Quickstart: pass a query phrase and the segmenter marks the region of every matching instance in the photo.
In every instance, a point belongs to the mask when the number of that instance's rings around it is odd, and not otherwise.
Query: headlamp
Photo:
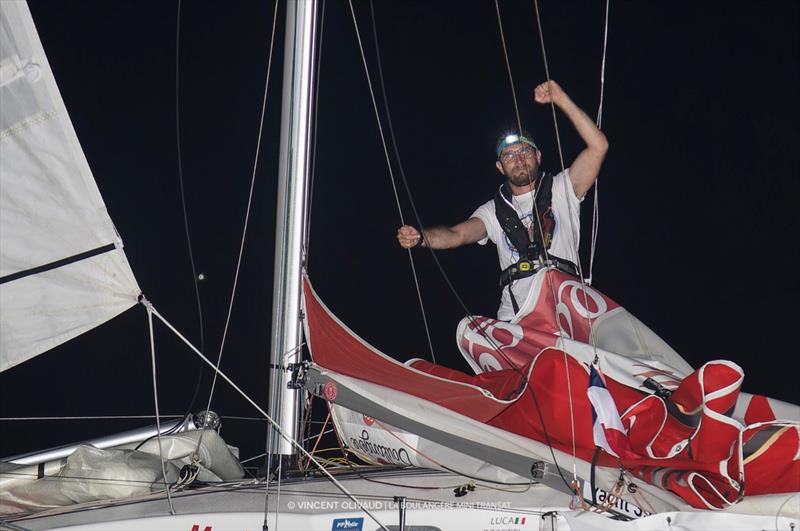
[[[530,145],[534,150],[538,149],[536,145],[532,140],[525,136],[517,134],[509,134],[500,138],[497,145],[496,152],[497,158],[499,159],[504,149],[510,146],[521,142]]]

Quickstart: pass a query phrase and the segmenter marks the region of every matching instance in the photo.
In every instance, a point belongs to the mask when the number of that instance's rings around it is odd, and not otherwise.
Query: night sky
[[[798,403],[796,347],[797,256],[798,84],[800,5],[795,0],[758,2],[611,2],[603,122],[611,147],[600,176],[600,222],[593,284],[646,323],[694,366],[720,357],[740,364],[745,372],[744,390]],[[179,195],[175,92],[176,4],[170,2],[29,0],[30,8],[80,141],[143,292],[164,315],[199,344],[200,331]],[[494,168],[494,140],[516,124],[493,1],[375,1],[375,14],[386,89],[400,156],[418,212],[426,225],[459,223],[492,195],[500,179]],[[399,360],[429,355],[407,256],[394,240],[399,219],[347,3],[328,0],[325,10],[309,270],[315,288],[334,313],[370,343]],[[207,277],[201,284],[206,352],[217,358],[234,274],[256,144],[272,17],[272,2],[186,2],[182,5],[180,48],[180,122],[183,172],[196,269]],[[154,413],[146,313],[139,305],[114,320],[0,376],[0,416],[145,415]],[[278,29],[251,220],[222,369],[266,407],[283,37]],[[599,100],[605,2],[541,1],[540,6],[550,74],[591,117],[596,116]],[[560,170],[550,109],[532,103],[532,89],[546,78],[532,1],[501,1],[507,43],[524,125],[542,148],[544,169]],[[469,371],[455,345],[455,327],[464,313],[426,251],[413,252],[439,363]],[[449,278],[472,313],[495,316],[498,298],[496,253],[492,245],[438,253]],[[1,422],[0,456],[57,445],[150,423],[144,420]],[[161,413],[182,414],[189,408],[200,368],[199,360],[161,327],[156,333]],[[264,422],[224,421],[222,435],[247,457],[263,451]],[[211,407],[224,416],[259,416],[222,381]],[[368,1],[358,0],[355,9],[374,81],[378,75]],[[562,114],[558,124],[567,166],[583,146]],[[587,270],[593,190],[582,206],[582,256]],[[211,378],[206,370],[194,411],[205,407]],[[413,219],[407,196],[401,196],[405,218]]]

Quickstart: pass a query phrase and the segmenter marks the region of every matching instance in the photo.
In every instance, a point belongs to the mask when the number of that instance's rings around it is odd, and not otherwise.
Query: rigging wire
[[[564,350],[564,361],[569,400],[572,437],[573,476],[576,483],[577,481],[575,428],[571,386],[566,352]],[[588,309],[588,298],[586,286],[581,267],[575,229],[570,215],[571,234],[576,255],[579,259],[576,260],[584,299],[584,306]],[[534,0],[538,30],[539,30],[540,41],[548,87],[550,87],[550,77],[539,10],[538,1]],[[496,0],[496,9],[506,63],[514,97],[515,109],[517,108],[516,96],[514,91],[513,80],[500,18],[499,6]],[[551,108],[562,172],[566,171],[554,103],[551,98]],[[596,342],[594,335],[592,318],[590,314],[586,316],[589,321],[589,334],[591,343],[595,353],[594,363],[598,362]],[[555,289],[552,279],[548,281],[553,300],[557,301]],[[542,422],[543,418],[533,389],[529,386]],[[556,314],[556,322],[561,333],[559,337],[563,338],[564,331],[558,316]],[[533,207],[536,219],[540,219],[534,195]],[[604,80],[605,56],[606,48],[604,42],[602,82]],[[608,4],[606,10],[606,27],[605,34],[607,43]],[[560,475],[560,470],[551,446],[551,453]],[[596,241],[596,223],[593,227],[593,241]],[[549,447],[550,443],[546,429],[543,424],[545,436]],[[593,214],[596,220],[598,208],[596,204]],[[537,223],[543,240],[541,223]],[[546,249],[544,249],[545,259],[549,258]],[[601,92],[601,104],[599,114],[602,110],[602,89]],[[564,180],[565,189],[568,183]],[[562,474],[562,480],[566,481]],[[520,124],[520,135],[522,129]]]
[[[313,109],[312,140],[312,154],[311,159],[310,182],[307,191],[306,202],[308,206],[306,210],[307,219],[304,225],[303,263],[307,272],[309,264],[311,216],[313,212],[313,192],[315,184],[317,151],[318,108],[320,79],[322,68],[322,58],[324,31],[324,24],[326,5],[326,0],[323,0],[320,19],[320,32],[318,42],[316,57],[317,57],[316,66]]]
[[[497,354],[507,361],[511,365],[513,365],[508,358],[501,350],[492,337],[487,334],[482,326],[475,320],[473,315],[460,296],[440,262],[434,248],[427,247],[438,269],[452,293],[464,311],[473,326],[487,341]],[[389,168],[389,172],[398,208],[401,223],[405,224],[396,191],[396,187],[384,135],[382,129],[374,93],[370,79],[368,66],[365,57],[356,19],[351,2],[350,6],[357,38],[374,108],[380,131],[383,146]],[[420,227],[424,226],[415,203],[401,164],[399,160],[399,151],[396,150],[401,178],[408,196],[410,205],[416,221]],[[387,125],[390,129],[392,137],[394,137],[390,121]]]
[[[136,419],[151,419],[155,418],[155,415],[117,415],[113,416],[50,416],[28,417],[0,417],[0,421],[42,421],[65,420],[113,420]],[[160,415],[161,419],[178,418],[183,418],[185,415],[164,415]]]
[[[394,132],[386,91],[384,79],[375,17],[373,0],[370,0],[370,10],[377,67],[389,134],[402,182],[404,183],[408,196],[411,196],[399,152]],[[430,331],[418,277],[414,261],[410,249],[408,253],[418,300],[421,312],[428,343],[433,363],[436,363],[436,359]]]
[[[389,169],[389,173],[393,189],[395,190],[395,197],[401,223],[405,223],[396,190],[396,186],[387,147],[380,120],[375,97],[370,78],[368,66],[366,61],[355,15],[352,4],[350,0],[350,6],[357,38],[372,100],[377,120],[383,147]],[[470,322],[485,338],[496,352],[502,357],[508,361],[507,357],[502,353],[492,338],[486,334],[462,299],[443,268],[434,249],[427,247],[438,269],[450,290],[465,313]],[[404,173],[400,172],[401,178],[408,196],[410,205],[416,221],[420,227],[424,226],[416,206]]]
[[[220,366],[233,309],[247,233],[258,166],[269,83],[274,45],[275,29],[277,17],[277,0],[275,10],[274,10],[268,57],[267,68],[263,97],[251,176],[245,215],[232,288],[221,341],[217,359],[216,368]],[[215,372],[212,382],[206,409],[210,409],[216,384],[218,372]],[[203,424],[203,430],[206,426],[207,415]],[[198,441],[199,448],[202,437]]]
[[[544,433],[549,448],[560,477],[571,490],[570,484],[563,475],[557,463],[553,447],[546,426],[543,414],[534,390],[525,374],[511,361],[494,340],[475,319],[451,282],[440,262],[434,249],[427,247],[433,259],[449,288],[461,306],[476,331],[484,337],[498,355],[506,361],[513,370],[519,374],[525,383],[528,390],[533,398]],[[378,125],[384,151],[389,167],[389,173],[395,193],[395,198],[402,223],[405,224],[396,189],[394,174],[391,167],[387,146],[380,120],[376,101],[359,31],[357,22],[351,0],[348,0],[367,80]],[[420,227],[424,226],[417,210],[404,174],[400,173],[402,179],[409,197],[409,201],[416,220]]]
[[[511,70],[504,34],[499,5],[499,0],[495,0],[495,5],[498,24],[507,70],[510,82],[510,87],[511,89],[518,129],[517,130],[519,135],[523,134],[517,96]]]
[[[350,8],[360,52],[365,71],[366,77],[380,135],[383,149],[386,160],[391,183],[394,196],[400,219],[401,225],[406,225],[400,202],[393,170],[386,140],[369,71],[358,26],[357,21],[352,3],[352,0],[348,0],[348,4]],[[422,297],[411,248],[407,250],[418,297],[422,311],[423,318],[433,361],[435,362],[435,357],[422,301]],[[386,105],[388,106],[388,102],[384,99]]]
[[[584,300],[584,305],[588,310],[588,296],[579,254],[578,242],[575,238],[579,236],[573,223],[571,214],[569,218],[573,245],[575,253],[578,258],[576,262]],[[538,0],[534,0],[536,19],[539,32],[540,41],[547,83],[549,88],[551,80],[548,64],[538,3]],[[550,104],[555,132],[560,163],[562,172],[566,171],[560,137],[560,135],[554,103],[551,96]],[[598,363],[599,359],[597,352],[596,341],[593,331],[593,320],[589,311],[587,314],[590,332],[589,336],[595,355],[594,363]],[[563,180],[566,195],[570,192],[566,189],[568,185],[567,180]],[[561,327],[560,320],[556,319],[560,329]]]
[[[501,13],[499,7],[499,1],[495,0],[496,16],[500,33],[502,47],[516,114],[517,124],[517,131],[519,135],[523,135],[523,130],[520,117],[516,92],[506,42],[504,35]],[[529,192],[531,197],[532,208],[532,212],[535,222],[534,230],[538,230],[542,242],[545,241],[541,218],[536,200],[539,191],[538,182],[541,182],[543,175],[540,168],[540,176],[537,180],[537,184],[533,182],[533,176],[530,176],[530,169],[526,162],[526,169],[529,175],[528,184],[530,188]],[[549,253],[547,248],[543,244],[542,251],[545,257],[545,260],[549,260]],[[512,201],[511,206],[515,208]]]
[[[155,346],[153,323],[153,315],[154,309],[148,300],[144,299],[142,301],[147,311],[151,355],[152,375],[154,402],[156,419],[157,437],[162,476],[167,487],[166,488],[167,499],[171,514],[175,516],[175,511],[172,500],[169,486],[167,481],[166,468],[161,435],[157,382]]]
[[[158,319],[208,365],[214,370],[215,374],[219,376],[226,382],[270,423],[279,436],[297,449],[303,455],[309,459],[337,488],[357,505],[358,509],[363,511],[368,515],[383,529],[388,531],[378,518],[354,495],[321,465],[318,460],[308,453],[299,442],[285,434],[278,423],[262,408],[209,359],[204,355],[148,302],[148,311]]]
[[[589,310],[587,288],[582,269],[577,238],[579,237],[570,214],[569,218],[571,234],[573,239],[574,251],[577,258],[576,265],[578,270],[584,302],[584,306],[587,310],[586,318],[589,324],[589,339],[594,352],[593,364],[599,364],[599,356],[597,350],[593,319]],[[564,349],[564,359],[569,393],[570,417],[572,432],[573,460],[573,474],[577,483],[576,456],[576,448],[573,407],[571,389],[571,383],[567,366],[567,355]],[[538,0],[534,0],[536,19],[548,88],[551,82],[544,39]],[[560,163],[563,172],[565,167],[555,107],[552,97],[550,103]],[[569,194],[566,189],[568,185],[564,179],[565,194]],[[556,297],[554,287],[551,282],[551,290]],[[561,330],[561,324],[557,314],[556,319]],[[561,335],[563,339],[563,329]]]
[[[577,483],[576,444],[573,403],[572,403],[571,380],[569,375],[568,360],[564,349],[564,360],[565,372],[568,390],[573,462],[573,480]],[[551,86],[550,77],[539,9],[538,0],[534,0],[534,4],[546,78],[549,92]],[[565,166],[554,102],[550,93],[550,104],[557,144],[558,154],[562,172],[566,171]],[[585,289],[578,247],[575,239],[575,229],[570,213],[570,233],[572,237],[577,259],[576,263],[585,296]],[[560,336],[562,339],[564,333],[558,313],[556,313],[556,321],[560,331]],[[549,282],[554,301],[558,301],[553,282]],[[567,179],[563,180],[565,189],[568,185]],[[590,324],[590,337],[591,335],[591,322]],[[568,191],[564,194],[568,197]]]
[[[590,253],[589,272],[587,284],[591,285],[593,280],[593,270],[599,226],[599,179],[596,179],[594,186],[593,210],[592,215],[591,240]],[[606,61],[608,37],[608,29],[610,0],[606,0],[602,59],[601,63],[600,82],[600,94],[596,122],[597,127],[602,130],[602,122]]]
[[[538,399],[527,378],[521,371],[517,371],[525,380],[537,410],[545,438],[555,465],[561,478],[570,490],[575,490],[562,474],[552,446]],[[573,482],[577,482],[577,474],[574,420],[572,403],[571,384],[569,374],[569,369],[565,352],[564,354],[564,363],[570,407],[570,415],[572,435]],[[495,5],[503,51],[508,74],[514,100],[515,110],[518,108],[508,53],[502,26],[499,4],[496,0]],[[536,194],[533,188],[533,182],[529,181],[531,186],[532,208],[536,220],[535,224],[540,233],[541,241],[545,241],[541,219],[536,202]],[[558,303],[552,279],[548,278],[548,282],[554,302]],[[563,337],[564,333],[558,314],[556,314],[556,323]],[[564,171],[563,155],[561,155],[560,138],[558,144],[562,170]],[[517,109],[517,117],[520,135],[523,133]],[[549,255],[547,249],[543,247],[545,259],[549,261]],[[551,107],[555,121],[555,109],[551,97]],[[544,42],[542,38],[541,44],[544,53]],[[545,55],[545,68],[547,73],[547,64]],[[558,130],[556,121],[556,133],[558,139]],[[537,22],[538,20],[538,3],[537,5]],[[547,76],[549,88],[549,72]],[[540,38],[542,36],[540,24]],[[577,264],[580,268],[580,260]],[[573,221],[570,216],[570,223]],[[574,226],[572,232],[574,235]]]
[[[176,134],[177,164],[179,185],[184,227],[187,246],[193,279],[193,283],[198,314],[200,350],[205,352],[204,321],[198,275],[191,241],[187,206],[183,174],[180,119],[180,43],[181,11],[182,1],[178,0],[177,5],[175,60],[175,116]],[[190,414],[193,408],[200,390],[204,371],[202,362],[199,366],[199,370],[193,394],[184,416]]]

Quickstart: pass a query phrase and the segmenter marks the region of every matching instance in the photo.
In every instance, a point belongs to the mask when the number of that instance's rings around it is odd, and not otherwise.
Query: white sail
[[[56,346],[108,320],[134,305],[140,292],[122,248],[122,243],[112,223],[79,143],[25,2],[3,0],[0,4],[0,372]]]

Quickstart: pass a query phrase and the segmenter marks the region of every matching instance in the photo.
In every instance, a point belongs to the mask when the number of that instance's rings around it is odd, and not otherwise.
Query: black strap
[[[518,314],[520,309],[512,290],[512,287],[513,281],[510,281],[507,286],[513,311],[514,311],[514,315]]]
[[[0,277],[0,284],[2,284],[54,269],[76,262],[83,260],[114,250],[116,248],[115,244],[108,244],[103,246],[81,253],[65,258],[46,264]]]
[[[535,182],[536,192],[534,215],[533,238],[529,237],[529,233],[522,223],[515,208],[513,207],[511,190],[507,182],[500,186],[495,195],[494,201],[496,217],[503,231],[520,256],[532,260],[539,258],[544,249],[549,249],[555,225],[555,218],[552,212],[552,189],[553,175],[544,172]],[[544,241],[541,239],[544,232]]]
[[[596,494],[596,488],[595,475],[597,463],[600,454],[601,448],[600,446],[596,446],[592,459],[591,463],[590,480],[590,484],[592,503],[593,507],[597,505]]]
[[[500,287],[504,287],[514,281],[531,276],[546,266],[553,266],[558,270],[576,277],[579,277],[577,267],[572,262],[557,257],[553,255],[549,255],[549,259],[533,262],[529,260],[523,259],[510,266],[501,272],[500,277]]]

